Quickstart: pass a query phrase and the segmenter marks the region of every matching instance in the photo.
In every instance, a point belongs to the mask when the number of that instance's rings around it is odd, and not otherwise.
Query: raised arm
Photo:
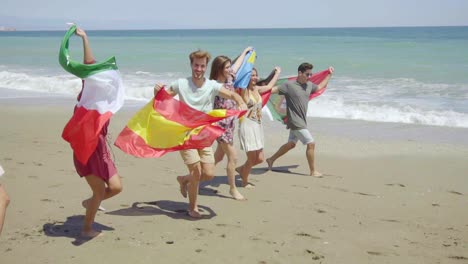
[[[253,50],[253,48],[252,47],[248,47],[244,49],[244,50],[240,55],[236,61],[231,67],[232,70],[234,74],[236,74],[242,64],[243,61],[248,52]]]
[[[77,28],[75,32],[76,35],[81,37],[83,42],[83,62],[86,64],[91,64],[95,62],[95,59],[90,46],[86,32],[82,29],[81,28]]]
[[[274,68],[275,72],[275,73],[273,77],[269,83],[267,85],[261,86],[258,87],[258,92],[261,94],[272,89],[275,85],[278,79],[279,79],[280,71],[281,73],[281,68],[277,66]],[[277,91],[277,88],[276,89]]]
[[[324,89],[327,85],[332,76],[333,72],[334,72],[334,68],[330,66],[329,69],[329,73],[327,77],[318,85],[318,87],[317,91]]]

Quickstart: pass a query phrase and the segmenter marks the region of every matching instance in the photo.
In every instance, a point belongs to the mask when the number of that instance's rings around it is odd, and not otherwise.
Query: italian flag
[[[287,116],[286,100],[283,95],[275,94],[271,94],[271,90],[262,95],[263,103],[263,107],[267,103],[267,108],[263,108],[263,112],[268,116],[269,116],[271,121],[276,120],[281,122],[286,123]],[[309,81],[317,85],[325,79],[328,75],[330,73],[328,69],[323,71],[316,73],[309,77]],[[276,84],[278,86],[287,81],[297,79],[297,76],[288,77],[279,79]],[[325,91],[326,87],[321,90],[313,93],[309,96],[309,101],[316,97],[320,95]]]
[[[115,113],[123,106],[124,100],[124,90],[121,76],[114,56],[105,61],[92,64],[84,64],[71,59],[69,53],[69,40],[76,30],[76,26],[74,24],[66,33],[62,41],[59,54],[59,63],[66,71],[82,79],[83,79],[83,87],[81,96],[72,117],[66,125],[62,134],[63,139],[70,143],[76,157],[82,164],[86,164],[92,154],[95,150],[98,142],[98,137],[104,125],[110,120],[111,116]]]
[[[192,108],[182,102],[175,99],[162,88],[151,101],[137,113],[132,118],[116,139],[115,145],[126,153],[138,157],[160,157],[169,152],[190,149],[199,149],[211,146],[216,138],[223,134],[225,130],[213,123],[231,116],[241,116],[247,112],[243,111],[220,109],[215,109],[205,113]]]

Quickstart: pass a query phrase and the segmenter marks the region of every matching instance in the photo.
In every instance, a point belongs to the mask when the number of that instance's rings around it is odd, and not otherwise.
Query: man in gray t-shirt
[[[298,68],[298,75],[296,80],[286,82],[277,88],[272,89],[272,93],[278,93],[285,96],[287,112],[287,128],[290,130],[288,142],[280,147],[278,151],[272,156],[266,160],[271,171],[274,162],[280,157],[295,147],[298,140],[299,140],[305,145],[307,145],[306,154],[310,170],[310,175],[318,177],[323,176],[315,169],[314,162],[314,155],[315,143],[313,138],[307,127],[307,113],[309,98],[310,94],[325,88],[334,70],[333,67],[329,67],[329,75],[318,85],[314,84],[308,80],[312,73],[313,64],[308,63],[302,63]]]

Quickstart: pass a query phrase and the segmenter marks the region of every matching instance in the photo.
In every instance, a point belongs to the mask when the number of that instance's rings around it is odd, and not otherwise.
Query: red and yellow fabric
[[[206,113],[196,110],[177,100],[171,96],[162,88],[156,96],[131,119],[119,135],[115,142],[116,146],[126,153],[138,157],[160,157],[169,152],[190,149],[200,149],[212,145],[215,139],[225,132],[223,129],[213,123],[231,116],[242,116],[247,111],[243,111],[220,109],[216,109]]]

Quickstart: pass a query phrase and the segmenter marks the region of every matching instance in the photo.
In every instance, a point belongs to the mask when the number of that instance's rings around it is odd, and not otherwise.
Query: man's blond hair
[[[198,50],[193,52],[189,55],[191,65],[193,63],[194,59],[206,58],[207,65],[211,58],[211,56],[207,51],[199,50]]]

